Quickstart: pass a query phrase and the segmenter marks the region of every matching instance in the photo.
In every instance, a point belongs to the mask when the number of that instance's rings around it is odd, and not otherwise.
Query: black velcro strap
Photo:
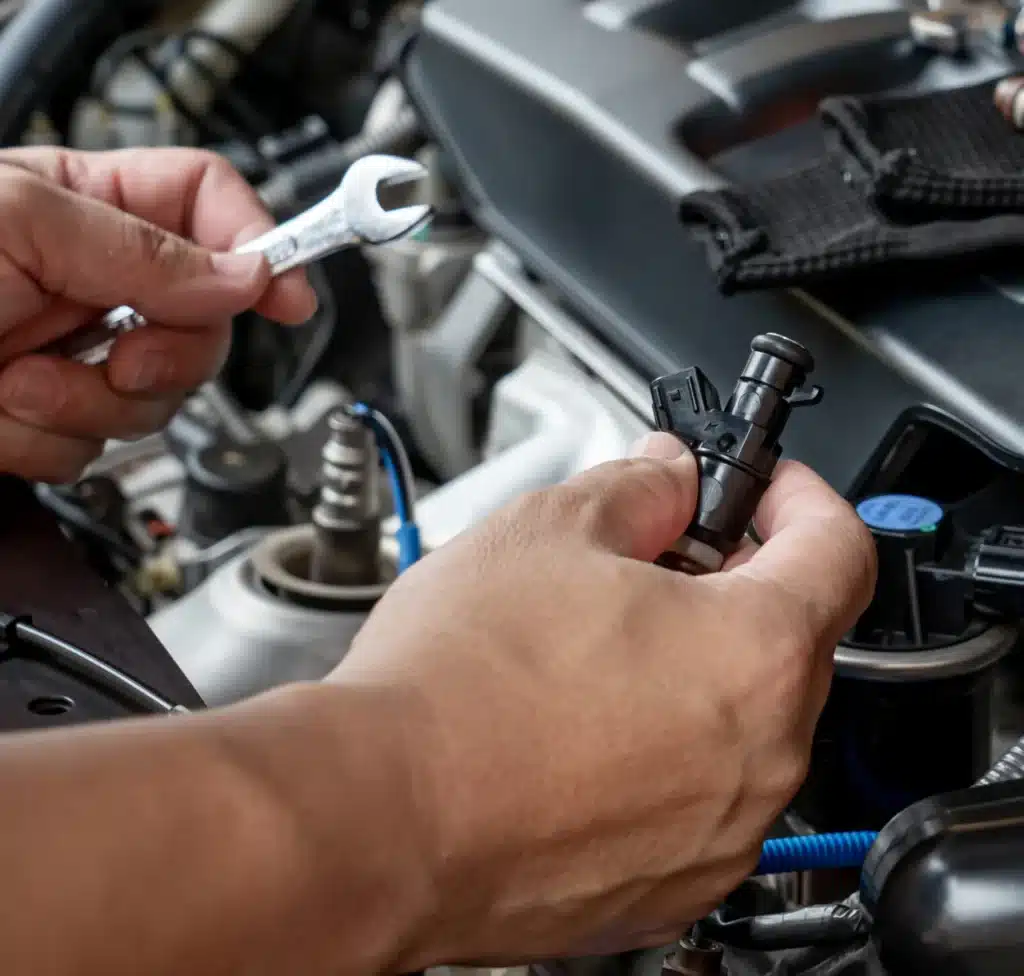
[[[704,244],[722,293],[823,283],[867,269],[988,254],[1024,245],[1024,215],[1002,214],[971,220],[932,219],[913,223],[892,222],[862,193],[841,161],[833,156],[825,156],[806,167],[757,185],[691,194],[681,202],[681,218]]]
[[[886,211],[905,218],[907,211],[925,210],[936,217],[953,218],[999,213],[1024,212],[1024,137],[1000,113],[994,102],[995,81],[920,96],[844,97],[826,99],[819,109],[830,147],[865,194]]]

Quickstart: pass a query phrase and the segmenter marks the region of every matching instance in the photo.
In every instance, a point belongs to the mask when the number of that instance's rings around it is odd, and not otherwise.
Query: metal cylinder
[[[315,583],[343,586],[371,585],[379,581],[380,518],[379,457],[372,432],[359,420],[339,411],[329,421],[330,436],[323,450],[320,497],[312,515],[314,538],[309,570],[310,580]]]
[[[1018,635],[1014,627],[978,626],[962,639],[939,647],[895,651],[840,645],[836,653],[836,678],[815,736],[810,773],[794,805],[795,812],[817,832],[858,829],[879,829],[901,810],[922,798],[972,786],[989,768],[991,756],[992,694],[995,665],[1014,647]]]
[[[662,969],[663,976],[719,976],[723,973],[724,953],[724,946],[692,933],[682,939],[666,959]]]

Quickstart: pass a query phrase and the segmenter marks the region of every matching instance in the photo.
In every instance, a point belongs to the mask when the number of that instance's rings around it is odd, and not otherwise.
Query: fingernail
[[[36,361],[16,364],[9,369],[0,382],[0,400],[9,413],[22,419],[33,419],[51,416],[61,408],[65,392],[55,365],[44,362]]]
[[[252,281],[262,273],[265,260],[264,256],[258,253],[240,254],[232,252],[217,252],[212,255],[211,260],[214,269],[218,276],[244,283]]]
[[[630,451],[630,457],[635,458],[643,457],[670,460],[678,459],[686,453],[686,448],[679,440],[670,434],[662,432],[652,432],[644,436],[634,444]]]
[[[170,370],[168,357],[157,350],[148,349],[117,363],[116,370],[112,370],[111,383],[119,390],[130,393],[142,393],[155,389],[163,383]]]

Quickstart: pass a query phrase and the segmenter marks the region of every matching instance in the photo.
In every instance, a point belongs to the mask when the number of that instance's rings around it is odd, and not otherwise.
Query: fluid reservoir
[[[936,560],[955,535],[950,515],[934,500],[913,495],[887,494],[863,498],[855,508],[874,536],[880,565],[873,603],[836,651],[836,677],[816,735],[810,775],[794,807],[801,819],[815,830],[879,829],[898,812],[925,797],[967,787],[985,772],[991,760],[990,726],[993,665],[1014,646],[1016,631],[974,618],[968,601],[944,588],[917,568]]]

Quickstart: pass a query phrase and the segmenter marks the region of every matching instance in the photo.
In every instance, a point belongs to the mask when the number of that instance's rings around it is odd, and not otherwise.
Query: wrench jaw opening
[[[410,236],[427,224],[434,214],[430,205],[414,205],[388,210],[381,205],[379,195],[381,189],[401,186],[421,181],[427,177],[427,169],[417,161],[393,156],[377,155],[360,159],[349,169],[338,192],[343,196],[348,224],[362,242],[371,245],[382,245]]]

